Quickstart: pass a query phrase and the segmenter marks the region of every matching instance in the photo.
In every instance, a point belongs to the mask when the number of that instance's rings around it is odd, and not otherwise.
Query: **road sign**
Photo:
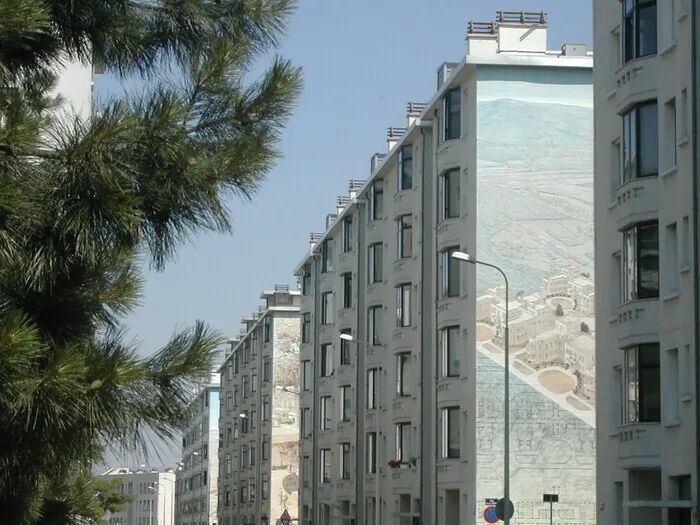
[[[488,506],[495,506],[497,503],[499,498],[485,498],[485,505]]]
[[[498,515],[497,517],[496,507],[494,506],[488,506],[485,510],[483,515],[486,522],[490,524],[494,524],[498,522],[499,520]]]
[[[282,514],[280,518],[282,525],[289,525],[291,521],[291,517],[287,509],[285,509]]]
[[[500,498],[495,506],[497,515],[500,520],[505,521],[505,517],[507,513],[509,521],[513,517],[514,513],[514,504],[509,499],[506,506],[506,501],[504,498]]]

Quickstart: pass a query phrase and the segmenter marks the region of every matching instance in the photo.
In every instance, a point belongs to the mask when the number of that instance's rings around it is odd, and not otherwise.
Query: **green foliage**
[[[288,0],[7,0],[0,2],[0,446],[0,502],[4,522],[16,524],[66,524],[86,519],[99,520],[104,509],[124,502],[86,473],[90,465],[103,459],[106,450],[145,453],[147,430],[162,438],[173,437],[189,415],[189,393],[197,382],[206,378],[221,336],[201,322],[175,333],[168,344],[148,358],[141,357],[138,343],[128,339],[121,324],[140,302],[143,288],[143,262],[160,271],[176,256],[179,248],[203,232],[230,232],[232,220],[225,204],[231,195],[252,198],[279,157],[279,134],[292,112],[302,86],[299,68],[276,56],[260,79],[248,81],[246,75],[255,60],[275,49],[296,4]],[[90,118],[68,117],[60,98],[53,96],[55,64],[68,60],[94,60],[116,75],[139,75],[149,80],[142,92],[105,101]]]

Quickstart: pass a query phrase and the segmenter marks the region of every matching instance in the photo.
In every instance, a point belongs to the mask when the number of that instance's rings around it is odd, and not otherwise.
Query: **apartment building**
[[[500,12],[492,22],[469,22],[465,58],[439,66],[436,91],[428,103],[409,103],[406,128],[388,128],[388,153],[373,155],[369,179],[351,181],[349,195],[339,197],[337,209],[326,218],[325,233],[312,233],[310,249],[295,271],[302,283],[301,314],[301,457],[300,519],[302,524],[448,525],[492,520],[493,506],[503,494],[504,370],[505,323],[509,318],[510,372],[510,487],[517,523],[537,525],[549,519],[549,504],[543,503],[543,494],[558,494],[557,512],[575,524],[595,523],[595,464],[593,232],[593,141],[592,54],[582,45],[570,44],[557,51],[547,50],[548,30],[546,13]],[[452,255],[459,250],[501,269],[510,281],[508,291],[498,270],[461,262]],[[549,351],[542,339],[554,340]]]
[[[595,0],[595,151],[596,287],[597,291],[596,369],[597,375],[598,521],[600,525],[690,524],[697,521],[698,487],[697,384],[698,372],[697,172],[696,121],[697,27],[698,13],[689,0],[663,2],[630,0],[621,3]]]
[[[222,394],[219,423],[219,525],[275,525],[297,520],[299,471],[299,343],[300,333],[299,312],[300,292],[285,285],[276,285],[273,289],[264,291],[260,296],[264,303],[255,314],[242,319],[243,328],[239,336],[231,340],[231,350],[220,369]]]
[[[140,468],[135,470],[125,467],[117,467],[108,470],[98,477],[108,480],[121,479],[121,491],[134,497],[124,510],[110,514],[108,520],[109,525],[173,525],[174,512],[175,474],[173,470],[169,469],[163,472],[153,469],[149,470]]]
[[[91,64],[83,64],[79,62],[69,60],[56,68],[56,71],[58,75],[56,85],[54,88],[54,94],[60,96],[64,102],[60,109],[72,115],[78,115],[83,118],[89,118],[92,108],[95,74],[101,74],[102,70],[100,68],[96,68]]]
[[[217,521],[219,450],[220,374],[215,372],[211,374],[209,383],[198,389],[192,402],[193,418],[183,431],[182,444],[182,461],[178,470],[176,484],[175,525],[216,525]]]

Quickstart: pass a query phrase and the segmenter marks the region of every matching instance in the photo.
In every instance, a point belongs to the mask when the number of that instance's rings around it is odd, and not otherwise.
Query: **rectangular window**
[[[341,420],[344,422],[349,422],[351,419],[351,407],[352,397],[351,390],[350,386],[340,386],[341,415]]]
[[[321,345],[320,350],[320,377],[327,377],[333,375],[334,371],[333,358],[333,345],[328,343]]]
[[[373,306],[368,308],[368,323],[369,343],[373,346],[381,345],[384,333],[383,306]]]
[[[398,159],[398,171],[399,191],[412,189],[413,185],[413,145],[406,145],[408,146],[403,146],[399,152]]]
[[[412,224],[412,215],[404,215],[397,220],[398,232],[398,258],[407,258],[412,256],[413,239]]]
[[[371,474],[377,474],[377,432],[369,432],[366,436],[366,471]]]
[[[342,242],[342,249],[343,253],[346,253],[352,251],[353,241],[353,221],[352,217],[346,217],[343,221],[341,238]]]
[[[272,321],[273,320],[269,317],[265,317],[264,321],[263,332],[263,340],[266,344],[267,343],[271,341]]]
[[[269,435],[263,435],[262,439],[261,452],[261,459],[266,462],[269,458],[270,444],[270,439]]]
[[[312,277],[311,266],[307,264],[304,266],[302,276],[302,295],[310,295],[312,288]]]
[[[331,396],[320,396],[320,430],[327,430],[331,429],[332,424],[331,407],[332,403]]]
[[[250,384],[251,392],[253,392],[257,391],[258,383],[258,374],[256,369],[251,370],[251,382]]]
[[[684,88],[681,93],[681,104],[679,118],[680,116],[680,122],[679,139],[688,139],[689,135],[689,119],[688,90]]]
[[[443,102],[444,136],[444,140],[448,140],[460,138],[461,134],[461,96],[460,87],[456,87],[448,91],[444,97]]]
[[[370,192],[370,220],[377,220],[383,218],[384,212],[384,195],[383,180],[376,180],[372,185]]]
[[[352,298],[353,291],[352,288],[352,273],[346,273],[341,275],[342,285],[342,308],[351,308],[353,303]]]
[[[460,293],[460,261],[452,257],[452,254],[458,250],[458,248],[450,248],[442,253],[442,293],[443,297],[459,297]]]
[[[269,488],[270,490],[269,481],[269,475],[265,473],[261,475],[261,496],[262,500],[268,500],[269,498]]]
[[[409,327],[412,325],[411,318],[411,283],[406,284],[402,284],[397,287],[397,327]]]
[[[328,325],[333,324],[334,317],[333,292],[324,292],[321,296],[321,324]]]
[[[351,364],[351,342],[342,338],[340,341],[340,366],[346,366]],[[346,335],[351,335],[351,330],[341,330],[339,334]]]
[[[332,479],[332,451],[329,449],[320,449],[320,471],[321,483],[330,483]]]
[[[690,475],[682,475],[680,476],[673,476],[669,477],[669,489],[670,495],[669,499],[691,502],[693,497],[692,492],[692,479]],[[692,506],[677,508],[668,508],[668,525],[690,525],[694,522],[693,517],[694,512]]]
[[[369,246],[368,255],[368,280],[370,284],[382,282],[383,278],[383,243],[374,243]]]
[[[377,409],[377,375],[378,371],[375,367],[367,370],[366,399],[366,405],[367,409]]]
[[[303,456],[302,461],[302,479],[304,487],[309,487],[311,483],[311,476],[312,478],[311,469],[311,460],[310,456]]]
[[[399,423],[395,425],[395,455],[394,459],[403,463],[407,463],[410,459],[411,448],[410,439],[410,423]]]
[[[312,428],[313,424],[311,419],[311,415],[310,408],[303,408],[301,412],[301,432],[302,438],[308,437],[312,435]]]
[[[659,246],[658,223],[651,222],[637,225],[623,232],[622,277],[623,292],[622,294],[624,303],[635,300],[659,298]]]
[[[269,382],[271,378],[271,360],[269,356],[264,356],[262,359],[262,382]]]
[[[675,222],[666,226],[665,230],[666,240],[666,256],[665,275],[663,280],[666,294],[673,294],[678,292],[679,273],[678,260],[678,239],[677,224]]]
[[[321,249],[322,253],[322,265],[321,272],[324,273],[332,272],[334,267],[333,240],[327,240],[323,242]]]
[[[459,407],[448,407],[441,410],[440,444],[441,450],[441,457],[444,459],[460,459],[460,430]]]
[[[411,372],[410,368],[411,358],[411,353],[400,353],[396,355],[396,365],[397,375],[396,392],[397,396],[410,396],[409,378]]]
[[[672,423],[679,419],[680,415],[680,372],[679,353],[677,348],[667,351],[667,371],[665,385],[665,394],[666,402],[665,419],[667,423]]]
[[[441,365],[440,367],[441,377],[458,377],[460,374],[460,363],[458,346],[459,336],[459,326],[445,327],[440,332],[440,357]]]
[[[659,138],[658,133],[658,110],[656,100],[636,106],[623,116],[623,164],[622,168],[623,184],[631,180],[658,175]]]
[[[301,316],[301,343],[309,343],[311,340],[311,313],[303,313]]]
[[[270,407],[269,396],[262,396],[262,402],[261,421],[265,422],[270,420]]]
[[[676,128],[677,124],[676,119],[676,103],[674,98],[664,104],[664,124],[665,132],[664,134],[665,170],[669,170],[677,165],[677,141]]]
[[[339,449],[340,447],[340,467],[341,475],[342,479],[347,480],[351,479],[350,473],[352,468],[351,457],[351,447],[350,443],[341,443]]]
[[[623,57],[625,63],[635,59],[657,53],[657,11],[656,0],[624,0],[623,5]]]
[[[442,213],[441,219],[456,218],[460,216],[460,205],[461,201],[460,188],[460,171],[458,167],[445,172],[441,178],[442,190]]]
[[[312,365],[309,360],[305,360],[301,362],[302,367],[301,374],[301,385],[303,391],[310,391],[313,382],[312,369]]]
[[[658,423],[661,419],[661,392],[660,369],[660,349],[658,343],[651,343],[625,349],[625,377],[624,381],[625,399],[625,423]]]
[[[682,250],[681,269],[686,269],[690,268],[691,258],[690,230],[689,216],[685,216],[682,220]]]

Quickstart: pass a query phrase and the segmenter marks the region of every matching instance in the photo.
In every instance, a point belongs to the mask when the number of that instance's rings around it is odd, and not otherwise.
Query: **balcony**
[[[437,251],[442,252],[451,247],[456,246],[460,246],[464,228],[464,224],[460,218],[448,218],[450,219],[445,219],[440,222],[437,229]]]
[[[393,201],[393,211],[395,221],[399,217],[406,214],[412,214],[412,213],[416,206],[417,196],[417,192],[409,189],[397,192],[394,196]]]
[[[658,64],[656,55],[652,55],[630,61],[621,67],[616,74],[616,98],[617,102],[616,107],[618,114],[623,113],[629,106],[655,97],[655,94],[659,80],[657,76],[658,74]]]
[[[646,178],[635,179],[626,183],[618,188],[615,198],[615,204],[612,210],[617,230],[622,230],[636,223],[651,219],[655,219],[658,215],[659,186],[659,181],[658,177],[644,177]]]
[[[618,437],[619,441],[618,448],[618,454],[619,466],[624,469],[660,467],[660,460],[662,429],[660,423],[637,423],[625,425],[620,427]]]
[[[632,301],[619,306],[617,320],[617,329],[618,347],[622,348],[649,341],[658,340],[659,328],[659,299],[646,299],[644,300]]]

